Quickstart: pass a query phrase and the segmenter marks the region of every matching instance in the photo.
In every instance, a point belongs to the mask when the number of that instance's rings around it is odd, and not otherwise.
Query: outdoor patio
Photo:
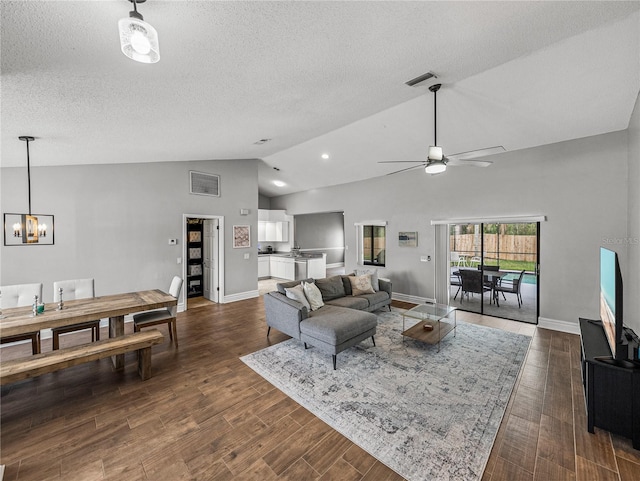
[[[516,294],[506,293],[504,298],[499,292],[499,307],[491,302],[491,293],[487,291],[484,295],[484,314],[504,318],[532,323],[536,323],[536,305],[537,287],[534,275],[525,275],[521,286],[522,304],[519,309]],[[470,294],[462,300],[462,290],[458,293],[456,299],[454,299],[458,290],[459,286],[450,286],[450,305],[465,310],[479,313],[481,308],[481,299],[480,294]],[[452,274],[460,268],[452,266],[451,271]]]

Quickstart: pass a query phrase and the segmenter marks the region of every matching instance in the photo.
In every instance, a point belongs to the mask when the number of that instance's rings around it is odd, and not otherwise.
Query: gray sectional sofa
[[[277,284],[277,291],[267,293],[264,297],[266,320],[268,327],[267,337],[272,326],[290,336],[303,342],[306,348],[309,344],[332,356],[334,370],[336,366],[336,357],[338,353],[370,337],[375,347],[375,335],[378,318],[371,312],[388,306],[390,311],[392,288],[390,280],[378,280],[379,288],[376,292],[353,296],[349,276],[333,276],[325,279],[305,279],[306,282],[314,282],[322,294],[323,306],[316,310],[307,309],[302,303],[287,297],[285,289],[299,285],[302,281],[294,281]]]

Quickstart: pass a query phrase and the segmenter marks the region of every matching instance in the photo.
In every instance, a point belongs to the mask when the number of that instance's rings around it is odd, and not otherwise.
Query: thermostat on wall
[[[169,239],[168,242],[169,245],[177,245],[177,241],[179,240],[176,239]]]

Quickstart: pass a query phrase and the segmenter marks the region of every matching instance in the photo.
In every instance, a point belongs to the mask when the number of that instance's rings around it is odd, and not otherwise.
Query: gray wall
[[[326,261],[328,265],[344,263],[344,214],[341,212],[330,212],[326,213],[322,213],[298,215],[294,215],[294,232],[295,242],[300,246],[303,251],[310,249],[325,249],[322,251],[327,253],[327,257]]]
[[[257,262],[255,251],[257,229],[252,229],[252,249],[232,249],[232,225],[237,224],[257,225],[258,192],[256,160],[243,160],[45,167],[32,167],[32,209],[34,213],[55,215],[55,246],[1,246],[0,273],[2,285],[43,281],[43,295],[46,302],[52,302],[52,283],[56,280],[89,277],[95,278],[97,295],[101,295],[142,289],[161,288],[166,290],[173,275],[182,275],[182,265],[177,265],[177,257],[184,257],[182,241],[182,214],[203,214],[225,216],[225,296],[256,290]],[[28,211],[26,168],[3,168],[1,182],[2,212],[24,212]],[[221,197],[213,197],[189,194],[189,169],[220,175]],[[35,142],[30,157],[35,161],[47,152],[37,152]],[[168,238],[179,238],[178,246],[168,245]],[[250,216],[240,216],[240,208],[250,209]],[[242,259],[245,252],[251,252],[250,260]]]
[[[271,208],[270,205],[270,198],[262,194],[259,194],[258,203],[258,208],[261,209],[265,209],[269,210]]]
[[[494,164],[488,168],[452,167],[443,175],[429,176],[415,171],[313,191],[313,195],[300,193],[272,198],[271,208],[285,209],[291,214],[343,210],[345,214],[346,270],[356,267],[356,231],[353,223],[370,220],[388,220],[387,265],[381,272],[381,276],[391,278],[395,293],[434,299],[434,262],[420,263],[420,255],[434,255],[434,229],[429,222],[434,219],[529,215],[546,215],[548,220],[541,225],[541,318],[577,323],[578,317],[598,318],[599,248],[604,238],[625,237],[627,230],[627,132],[623,131],[503,154],[493,158]],[[418,231],[418,248],[398,247],[397,236],[399,231]],[[620,255],[626,265],[626,251]],[[607,168],[601,168],[604,158]]]
[[[628,130],[628,237],[629,241],[628,254],[628,262],[626,272],[623,271],[623,279],[625,290],[624,302],[625,324],[631,327],[640,337],[640,94],[637,99]]]

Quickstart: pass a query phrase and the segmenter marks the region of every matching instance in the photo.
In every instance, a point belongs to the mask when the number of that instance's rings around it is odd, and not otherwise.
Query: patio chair
[[[462,289],[461,301],[462,303],[466,292],[468,299],[470,293],[478,293],[482,295],[486,292],[492,291],[490,290],[492,289],[484,284],[482,272],[478,270],[462,269],[459,271],[461,279]]]
[[[450,286],[457,286],[458,288],[455,295],[454,296],[454,300],[456,299],[458,294],[460,293],[462,286],[462,282],[461,280],[459,271],[456,271],[451,273],[450,278]]]
[[[504,299],[506,300],[505,293],[511,293],[516,294],[518,303],[518,307],[520,308],[523,302],[522,300],[521,289],[522,280],[525,272],[526,271],[522,270],[517,278],[510,280],[503,280],[500,284],[495,286],[495,290],[502,293]]]
[[[466,260],[465,256],[457,252],[451,252],[450,255],[452,264],[453,263],[455,263],[458,268],[461,267],[466,267]]]

